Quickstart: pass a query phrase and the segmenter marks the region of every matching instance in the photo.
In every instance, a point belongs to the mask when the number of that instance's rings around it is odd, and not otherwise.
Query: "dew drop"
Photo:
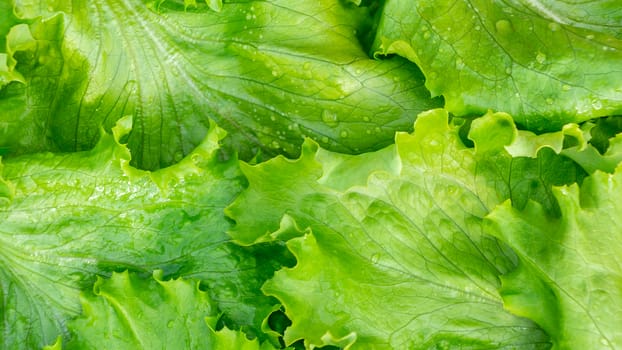
[[[344,130],[340,132],[340,137],[345,138],[349,137],[348,136],[348,132]]]
[[[495,28],[497,32],[504,35],[513,32],[513,30],[511,22],[505,19],[501,19],[503,20],[498,20],[495,24]]]
[[[546,59],[546,55],[543,53],[542,52],[538,52],[536,56],[536,61],[541,64],[543,64],[544,63]]]
[[[325,144],[329,142],[329,138],[325,136],[321,138],[322,143],[326,143]]]
[[[599,99],[595,99],[591,101],[591,104],[594,109],[598,110],[602,109],[603,105],[602,106],[602,101]]]
[[[562,88],[563,91],[569,91],[571,88],[571,86],[567,85],[563,85]]]
[[[546,100],[545,100],[547,104],[552,105],[554,102],[555,101],[551,98],[546,98]]]
[[[586,39],[590,40],[594,39],[595,36],[591,34],[590,34],[586,36]]]
[[[338,123],[338,119],[337,114],[333,112],[328,110],[324,110],[321,117],[323,122],[330,126],[336,126]]]
[[[458,58],[457,58],[455,63],[457,68],[460,69],[464,67],[464,63],[462,59]]]
[[[550,22],[548,26],[550,30],[554,32],[559,30],[560,29],[560,25],[559,24],[555,22]]]
[[[204,159],[203,158],[200,154],[193,154],[191,157],[192,162],[196,164],[202,163]]]
[[[473,28],[477,31],[481,30],[481,27],[478,25],[477,25]]]
[[[278,141],[272,141],[271,146],[276,149],[280,147],[280,145]]]
[[[370,118],[366,116],[364,116],[363,119],[363,121],[368,122],[370,121]]]
[[[308,70],[311,68],[311,63],[309,62],[305,62],[303,65],[303,69]]]
[[[506,74],[511,75],[512,73],[512,68],[510,67],[506,67],[505,72]]]
[[[167,327],[170,329],[174,327],[174,322],[175,321],[171,320],[167,323]]]
[[[428,39],[432,36],[431,35],[429,32],[425,32],[423,35],[423,38],[427,40]]]
[[[274,70],[273,69],[272,74],[273,76],[277,77],[278,75],[278,71]]]
[[[372,255],[370,261],[371,259],[372,264],[376,264],[378,263],[380,258],[380,254],[377,253]]]

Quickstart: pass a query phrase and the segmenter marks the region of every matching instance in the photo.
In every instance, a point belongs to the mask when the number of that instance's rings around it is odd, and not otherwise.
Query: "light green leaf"
[[[557,130],[567,123],[584,121],[596,117],[622,113],[622,67],[622,15],[616,0],[580,2],[511,0],[503,2],[473,1],[466,2],[444,1],[415,1],[386,1],[377,34],[375,46],[380,54],[398,54],[415,62],[422,70],[427,78],[426,85],[434,95],[444,95],[446,102],[446,108],[457,115],[481,114],[489,109],[504,111],[512,114],[518,124],[533,131]]]
[[[161,271],[156,271],[152,279],[141,280],[134,274],[124,273],[114,273],[110,279],[98,279],[91,293],[83,293],[81,302],[84,312],[81,317],[68,323],[72,336],[63,349],[69,349],[260,349],[259,340],[249,341],[243,333],[229,330],[215,331],[218,316],[216,306],[207,293],[199,289],[199,281],[181,279],[164,281],[161,276]],[[272,348],[268,345],[265,349]]]
[[[59,76],[62,68],[61,54],[57,45],[58,36],[62,33],[61,17],[54,17],[44,21],[34,21],[32,25],[20,24],[12,26],[6,38],[7,54],[0,54],[0,154],[13,153],[21,149],[27,149],[32,152],[55,148],[50,145],[45,131],[48,122],[47,115],[40,114],[50,108],[50,96],[54,95],[59,88],[58,80],[50,78]],[[98,134],[99,128],[92,132]]]
[[[169,349],[173,348],[187,349],[210,348],[213,333],[210,329],[215,327],[217,320],[217,308],[206,292],[199,290],[199,283],[195,281],[174,280],[164,281],[156,272],[153,279],[142,280],[125,272],[113,274],[108,280],[98,278],[93,288],[93,292],[83,294],[81,303],[84,315],[69,324],[72,335],[71,339],[64,348],[69,349]]]
[[[512,158],[504,148],[513,141],[517,132],[510,115],[492,112],[473,122],[470,136],[476,148],[465,147],[459,135],[460,126],[449,123],[446,110],[434,110],[418,116],[413,134],[398,133],[395,146],[374,154],[354,156],[332,155],[311,142],[304,144],[301,158],[294,160],[279,158],[254,166],[243,165],[242,169],[250,185],[226,211],[237,222],[230,235],[246,245],[258,241],[285,240],[298,261],[296,267],[280,270],[262,288],[267,294],[277,296],[293,323],[284,334],[288,344],[302,338],[310,346],[335,345],[354,348],[422,348],[464,346],[479,348],[548,348],[547,338],[537,327],[523,319],[513,317],[502,311],[498,275],[514,269],[514,255],[482,230],[482,221],[492,208],[510,197],[519,205],[532,197],[553,208],[550,193],[551,182],[574,182],[578,171],[575,164],[547,148],[536,158]],[[350,182],[338,178],[341,171],[363,159],[371,163],[355,172]],[[561,174],[545,169],[540,162],[558,164]],[[369,175],[366,182],[361,181],[363,174]]]
[[[230,133],[229,141],[245,159],[260,151],[266,155],[280,154],[297,155],[304,136],[312,137],[330,149],[351,153],[373,150],[391,143],[395,131],[410,129],[415,114],[442,104],[440,99],[431,99],[418,68],[401,58],[380,61],[369,58],[358,41],[358,35],[367,31],[371,18],[367,10],[332,0],[315,1],[302,5],[280,0],[225,3],[219,13],[211,10],[203,1],[187,8],[185,0],[148,2],[132,0],[123,2],[114,1],[48,4],[40,1],[19,1],[16,6],[19,17],[33,20],[30,29],[38,49],[19,51],[17,69],[25,76],[26,84],[13,84],[0,100],[0,122],[8,126],[0,130],[0,147],[8,147],[13,154],[42,149],[78,150],[91,148],[98,138],[100,124],[109,128],[122,116],[133,115],[134,125],[129,141],[134,163],[142,168],[154,169],[173,164],[189,153],[205,136],[211,118]],[[25,139],[11,136],[25,123],[29,129]],[[39,74],[49,64],[47,75]]]
[[[224,314],[227,324],[257,332],[263,319],[274,309],[275,300],[262,294],[258,287],[279,267],[279,248],[270,246],[247,249],[230,244],[226,231],[231,225],[222,212],[246,183],[239,173],[236,159],[225,162],[217,160],[222,130],[214,126],[202,144],[178,164],[155,172],[140,171],[129,166],[130,156],[128,149],[118,143],[119,137],[127,132],[128,119],[115,128],[116,138],[105,133],[92,151],[67,154],[44,153],[11,158],[4,161],[0,186],[0,276],[2,331],[0,335],[0,345],[3,349],[36,348],[52,343],[59,334],[67,335],[66,320],[80,313],[79,291],[94,282],[95,275],[107,275],[122,268],[148,273],[156,268],[163,269],[166,276],[186,276],[201,279]]]
[[[512,143],[505,148],[514,157],[530,157],[535,158],[543,148],[547,147],[559,154],[563,150],[565,145],[571,144],[579,150],[586,149],[588,140],[583,131],[577,124],[568,124],[563,126],[562,130],[557,132],[553,132],[537,135],[530,131],[520,130],[517,132],[517,136]]]
[[[613,173],[617,167],[622,161],[622,130],[622,117],[616,117],[602,118],[592,123],[586,123],[584,126],[585,132],[590,138],[589,143],[584,146],[579,145],[567,148],[563,150],[562,154],[580,164],[588,173],[592,173],[598,170],[610,173]]]
[[[550,191],[550,186],[572,183],[583,178],[585,174],[575,163],[546,147],[539,152],[539,157],[512,157],[505,148],[516,140],[517,131],[510,116],[504,113],[489,113],[473,123],[469,136],[476,141],[476,150],[463,146],[459,136],[459,125],[448,126],[446,110],[433,110],[420,115],[413,135],[399,133],[396,138],[397,148],[390,146],[377,152],[353,156],[332,153],[318,148],[317,144],[309,141],[304,144],[300,159],[290,160],[281,157],[253,166],[242,163],[241,168],[250,185],[225,212],[237,222],[230,234],[241,244],[273,240],[271,233],[278,229],[281,216],[292,208],[305,207],[315,193],[327,193],[334,195],[351,187],[365,185],[369,176],[377,172],[416,177],[422,169],[437,169],[443,173],[449,173],[461,184],[467,179],[473,179],[469,186],[482,200],[482,213],[509,198],[520,208],[531,198],[544,204],[548,211],[554,214],[559,210]],[[308,221],[295,218],[302,228]],[[480,192],[480,186],[495,190]],[[462,160],[466,158],[471,160],[466,166]],[[417,169],[415,173],[410,174],[411,168]]]
[[[11,3],[7,1],[0,2],[0,93],[4,86],[13,81],[23,81],[23,77],[19,73],[14,70],[14,63],[7,51],[7,37],[12,26],[18,23],[18,22],[13,13],[13,8]],[[0,148],[0,154],[2,154],[2,150]]]
[[[622,174],[619,169],[613,174],[606,174],[598,171],[585,180],[580,188],[576,185],[558,188],[554,192],[562,210],[562,218],[553,219],[546,215],[537,203],[529,203],[523,211],[515,210],[507,203],[493,211],[488,218],[491,228],[490,232],[509,245],[518,254],[520,261],[518,269],[503,277],[501,291],[506,308],[518,315],[530,318],[540,325],[550,335],[556,349],[619,349],[622,345],[622,332],[619,326],[622,322],[622,264],[619,257],[622,251],[621,221],[622,209],[618,195],[622,190]]]

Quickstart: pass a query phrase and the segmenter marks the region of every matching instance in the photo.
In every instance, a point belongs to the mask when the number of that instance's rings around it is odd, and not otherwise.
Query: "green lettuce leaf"
[[[460,138],[460,125],[449,124],[446,110],[434,110],[418,116],[413,134],[399,133],[396,138],[396,146],[371,154],[355,156],[332,155],[311,142],[304,144],[302,156],[295,160],[279,158],[254,166],[242,165],[250,185],[226,211],[237,223],[231,231],[232,237],[243,244],[284,239],[298,261],[296,267],[280,270],[262,288],[267,294],[277,296],[293,324],[284,332],[287,344],[303,338],[308,345],[319,346],[328,344],[356,348],[427,348],[437,346],[544,348],[549,346],[546,335],[531,323],[503,312],[497,275],[514,270],[515,258],[511,252],[483,232],[482,220],[493,207],[510,197],[520,208],[530,199],[540,200],[554,213],[550,189],[553,183],[573,183],[581,172],[574,163],[547,148],[540,151],[538,158],[513,158],[504,147],[514,142],[517,131],[510,117],[503,113],[491,113],[473,122],[470,134],[476,148],[465,147]],[[355,173],[349,182],[341,177],[348,165],[360,164],[363,160],[374,163],[350,169]],[[541,164],[558,164],[557,173]],[[361,182],[366,173],[368,180]]]
[[[23,81],[21,75],[14,70],[14,62],[10,59],[10,55],[7,51],[7,37],[12,26],[18,23],[18,22],[13,13],[11,4],[5,1],[6,2],[0,2],[0,92],[4,86],[13,81]],[[2,149],[0,149],[0,154],[2,154]]]
[[[130,154],[127,148],[119,143],[119,138],[128,131],[129,120],[125,119],[115,130],[116,136],[103,134],[97,146],[91,151],[66,154],[43,153],[6,159],[1,170],[0,195],[0,276],[2,331],[0,335],[0,345],[3,349],[36,348],[52,343],[59,333],[67,335],[66,320],[80,313],[79,292],[93,283],[96,275],[108,275],[113,271],[128,269],[148,274],[154,269],[163,269],[165,276],[185,276],[201,279],[231,326],[259,331],[262,321],[274,308],[276,301],[263,295],[258,288],[280,265],[277,260],[283,249],[278,247],[241,248],[231,244],[226,232],[231,225],[222,211],[245,185],[235,159],[224,162],[219,160],[219,143],[224,131],[213,126],[204,142],[187,157],[174,166],[154,172],[141,171],[129,166]]]
[[[15,153],[15,150],[27,149],[31,152],[41,151],[48,148],[44,129],[47,122],[47,115],[40,114],[49,108],[49,96],[55,94],[59,87],[56,79],[49,79],[59,75],[62,68],[62,62],[58,60],[61,55],[57,45],[57,38],[62,32],[60,17],[53,17],[44,22],[36,20],[32,25],[20,24],[12,26],[6,37],[7,50],[5,54],[0,53],[0,154]],[[99,129],[94,132],[99,133]]]
[[[258,340],[249,341],[243,333],[224,329],[216,332],[218,317],[216,305],[210,298],[208,293],[200,290],[198,281],[180,279],[165,281],[157,270],[152,278],[144,280],[126,272],[113,274],[110,279],[98,279],[95,284],[91,293],[82,293],[81,301],[84,312],[78,319],[68,322],[73,337],[61,348],[68,349],[230,349],[261,349]],[[274,349],[268,343],[263,349]]]
[[[368,58],[357,37],[367,31],[371,17],[366,9],[327,0],[295,5],[281,0],[225,3],[219,12],[213,12],[206,4],[184,1],[133,1],[106,1],[95,3],[43,3],[39,1],[18,1],[15,10],[19,17],[30,21],[31,47],[14,50],[17,68],[25,77],[26,83],[9,85],[0,101],[0,145],[14,154],[45,149],[69,151],[87,149],[97,142],[100,124],[110,129],[121,116],[133,115],[134,126],[128,141],[134,164],[143,169],[155,169],[178,162],[202,141],[212,119],[231,133],[228,142],[234,145],[244,159],[259,151],[267,155],[282,153],[297,155],[304,136],[309,136],[331,149],[349,153],[373,150],[391,143],[394,131],[409,129],[416,113],[441,105],[441,99],[431,99],[419,69],[401,58],[379,61]],[[18,127],[24,124],[28,130],[21,132]]]
[[[587,122],[582,126],[585,142],[574,145],[563,150],[562,154],[580,164],[588,173],[592,173],[598,170],[610,173],[613,173],[617,167],[622,161],[622,129],[622,118],[618,116],[614,117],[602,118],[593,122]]]
[[[580,2],[515,0],[506,2],[471,1],[467,2],[437,1],[416,2],[395,0],[385,2],[374,46],[379,54],[396,54],[409,58],[421,68],[427,78],[426,85],[434,95],[444,95],[446,102],[446,108],[458,115],[479,114],[491,109],[509,112],[523,127],[536,131],[560,129],[566,123],[583,121],[591,118],[622,113],[622,69],[619,63],[622,59],[622,13],[616,0]]]
[[[551,186],[580,182],[586,173],[571,160],[557,154],[552,145],[547,144],[536,149],[519,146],[530,141],[530,136],[517,130],[511,117],[504,113],[489,113],[473,122],[469,137],[476,141],[475,149],[463,145],[460,136],[461,125],[452,123],[448,125],[448,113],[443,110],[433,110],[419,115],[413,135],[399,133],[396,138],[397,146],[390,146],[375,152],[355,156],[332,153],[322,149],[312,142],[304,143],[301,159],[289,160],[281,157],[256,165],[241,164],[241,168],[249,182],[249,186],[226,211],[237,223],[230,233],[239,243],[246,244],[272,240],[269,234],[279,228],[280,218],[292,208],[304,207],[315,193],[324,192],[335,194],[351,187],[365,185],[369,176],[379,171],[406,178],[420,176],[419,172],[423,170],[450,174],[459,183],[469,188],[481,201],[483,213],[507,199],[512,199],[514,205],[520,208],[532,199],[542,203],[550,214],[558,214],[556,202],[551,192]],[[554,132],[554,136],[544,139],[562,138],[564,134]],[[299,218],[294,220],[304,227],[308,222]],[[464,166],[462,159],[469,159],[470,163]],[[511,151],[523,156],[513,156]],[[488,189],[483,192],[480,187]]]
[[[585,180],[582,186],[575,185],[555,189],[554,193],[560,204],[563,216],[555,220],[546,215],[537,203],[530,203],[520,212],[506,203],[493,211],[488,218],[491,228],[490,232],[508,244],[518,255],[520,262],[517,269],[502,277],[502,294],[506,308],[515,314],[530,318],[540,325],[551,337],[555,349],[619,349],[622,345],[622,333],[619,326],[622,322],[622,265],[620,258],[622,247],[621,227],[622,207],[618,196],[621,192],[622,174],[619,168],[613,175],[597,171]]]

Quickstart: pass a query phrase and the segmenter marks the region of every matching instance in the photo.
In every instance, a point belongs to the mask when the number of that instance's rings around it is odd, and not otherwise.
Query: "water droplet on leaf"
[[[336,126],[338,123],[338,119],[337,114],[333,112],[328,110],[324,110],[321,117],[323,122],[330,126]]]
[[[548,26],[551,31],[558,31],[560,29],[560,25],[559,24],[555,22],[550,22]]]
[[[373,264],[377,264],[378,263],[380,258],[380,254],[376,253],[371,256],[371,261]]]
[[[503,20],[498,20],[495,24],[495,28],[498,33],[504,35],[511,33],[513,30],[511,22],[505,19],[501,19]]]

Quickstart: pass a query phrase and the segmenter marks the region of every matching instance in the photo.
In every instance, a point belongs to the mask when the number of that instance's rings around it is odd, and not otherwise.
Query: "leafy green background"
[[[418,68],[399,58],[379,61],[368,58],[357,38],[358,32],[366,32],[371,18],[366,10],[332,1],[316,1],[303,6],[283,1],[243,1],[228,4],[218,13],[203,5],[188,7],[178,1],[148,2],[133,0],[48,5],[35,1],[18,1],[15,11],[28,25],[20,26],[23,38],[8,41],[9,50],[17,61],[16,69],[24,75],[26,83],[9,85],[0,106],[0,144],[13,154],[45,150],[71,151],[89,149],[97,142],[100,124],[110,129],[118,119],[126,115],[133,115],[135,125],[128,139],[134,164],[143,169],[156,169],[178,162],[202,141],[212,119],[231,133],[228,141],[243,158],[249,159],[259,151],[268,156],[280,153],[296,155],[304,136],[312,137],[328,148],[349,153],[359,153],[390,144],[395,130],[407,130],[418,112],[441,105],[442,99],[431,99]]]
[[[619,244],[621,132],[621,13],[616,2],[512,1],[483,2],[322,0],[302,4],[282,1],[109,0],[97,3],[0,0],[0,215],[0,348],[92,348],[389,349],[518,348],[523,349],[622,348]]]
[[[1,343],[5,349],[27,347],[32,348],[51,343],[60,333],[67,334],[66,320],[81,313],[78,295],[95,282],[95,276],[127,269],[149,275],[154,269],[162,269],[164,276],[183,276],[201,279],[230,326],[245,329],[251,334],[258,333],[263,320],[275,307],[277,301],[263,295],[259,288],[275,269],[289,260],[280,247],[241,248],[230,243],[225,231],[232,225],[222,212],[246,183],[238,169],[236,160],[223,162],[218,159],[218,143],[224,133],[214,126],[205,141],[186,158],[174,166],[154,172],[140,171],[129,166],[130,151],[118,142],[119,137],[128,130],[118,126],[116,139],[105,133],[92,151],[64,154],[43,153],[12,158],[3,162],[3,182],[6,189],[0,193],[10,195],[0,206],[0,239],[2,243],[0,251],[0,284],[2,291],[3,329]]]
[[[377,54],[397,54],[413,61],[421,68],[426,77],[426,85],[434,95],[443,95],[446,101],[446,108],[457,115],[464,115],[484,113],[489,109],[510,113],[521,126],[539,132],[557,130],[567,123],[584,121],[592,118],[622,113],[622,67],[619,63],[622,59],[622,15],[617,1],[589,1],[583,2],[514,0],[510,1],[438,1],[386,1],[374,44]]]

